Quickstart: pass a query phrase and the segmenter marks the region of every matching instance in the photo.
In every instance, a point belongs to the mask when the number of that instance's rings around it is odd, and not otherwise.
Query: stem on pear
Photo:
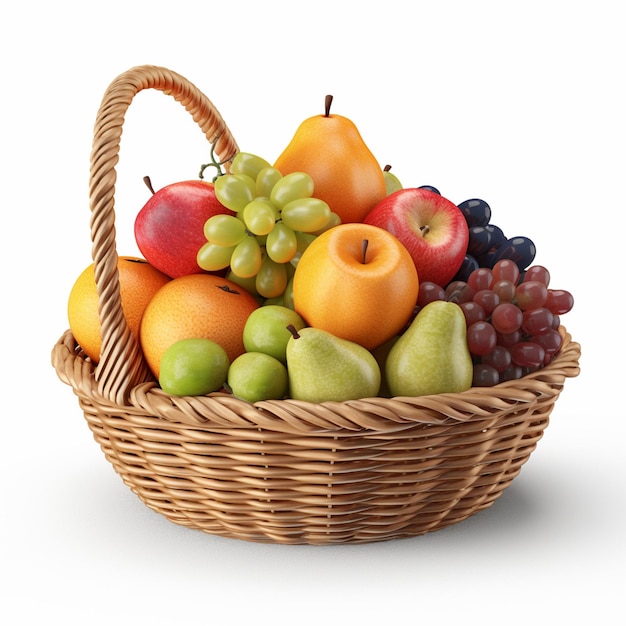
[[[333,95],[326,95],[325,100],[325,112],[324,117],[329,117],[330,115],[330,111],[333,99]]]
[[[362,244],[362,258],[361,262],[362,264],[366,264],[366,256],[369,243],[368,239],[363,239]]]
[[[294,325],[290,324],[286,327],[289,332],[290,332],[294,339],[296,339],[300,338],[300,336],[297,330]]]
[[[383,169],[383,171],[388,172],[391,170],[392,166],[389,164],[387,164]]]
[[[155,191],[152,185],[151,180],[149,176],[144,176],[143,179],[143,181],[146,185],[150,191],[154,196],[155,192]]]

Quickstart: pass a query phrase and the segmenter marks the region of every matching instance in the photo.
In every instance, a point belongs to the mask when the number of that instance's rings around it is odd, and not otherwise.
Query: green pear
[[[451,392],[463,392],[471,387],[473,374],[473,364],[466,340],[466,321],[462,310],[458,304],[446,301],[433,301],[422,308],[404,333],[394,344],[386,360],[385,367],[386,380],[392,396],[418,396]]]
[[[369,351],[357,343],[337,337],[326,331],[312,327],[306,327],[299,330],[289,327],[292,335],[287,344],[286,352],[290,398],[317,403],[325,401],[344,401],[377,396],[381,383],[381,372],[377,361]]]
[[[395,192],[404,188],[399,178],[395,174],[390,171],[392,166],[388,165],[387,164],[383,170],[383,174],[385,182],[386,190],[386,195],[390,195]]]

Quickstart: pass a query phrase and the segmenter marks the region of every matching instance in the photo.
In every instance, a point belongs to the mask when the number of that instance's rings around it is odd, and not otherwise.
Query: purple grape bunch
[[[462,264],[454,280],[466,280],[472,272],[479,267],[492,269],[498,261],[505,259],[514,261],[522,273],[532,264],[536,254],[536,246],[530,238],[525,236],[516,236],[508,238],[500,227],[491,222],[492,213],[490,205],[484,200],[477,198],[473,198],[461,202],[458,206],[465,218],[468,225],[469,235],[468,249]]]
[[[446,300],[455,302],[461,307],[466,319],[468,348],[474,363],[473,386],[492,386],[506,381],[520,378],[549,364],[562,347],[561,316],[573,309],[574,299],[569,291],[553,288],[550,284],[550,273],[545,266],[533,264],[536,254],[536,246],[530,238],[523,236],[508,238],[499,227],[491,223],[491,207],[483,200],[475,198],[461,202],[458,206],[468,223],[469,239],[466,256],[457,274],[447,286],[426,282],[420,283],[416,312],[432,300]]]

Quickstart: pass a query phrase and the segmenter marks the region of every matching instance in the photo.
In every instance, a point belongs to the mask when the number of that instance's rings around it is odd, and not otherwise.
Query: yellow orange
[[[258,301],[244,289],[230,280],[211,274],[194,274],[174,278],[160,289],[153,297],[146,308],[141,323],[139,337],[145,359],[153,373],[158,379],[161,359],[167,349],[178,340],[193,338],[203,338],[210,339],[223,347],[231,362],[245,351],[243,340],[243,330],[248,317],[259,305]]]
[[[413,314],[417,301],[419,281],[415,265],[408,251],[398,239],[382,228],[360,223],[341,224],[321,234],[309,244],[299,260],[293,279],[293,296],[294,308],[304,319],[308,325],[325,330],[341,338],[353,341],[370,350],[379,346],[403,330]]]
[[[71,332],[78,343],[87,355],[95,362],[99,361],[101,346],[101,328],[98,310],[99,303],[93,263],[83,270],[76,280],[69,294],[67,314]],[[138,338],[140,322],[146,306],[158,289],[171,279],[141,258],[129,256],[119,256],[118,262],[121,304],[129,329]]]

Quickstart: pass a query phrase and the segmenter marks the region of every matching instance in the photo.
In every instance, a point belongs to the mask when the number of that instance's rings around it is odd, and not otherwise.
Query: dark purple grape
[[[509,259],[514,261],[522,273],[531,264],[535,257],[536,253],[536,247],[532,240],[523,236],[518,236],[509,239],[499,247],[494,256],[494,263],[503,259]]]
[[[553,319],[554,315],[551,311],[544,307],[523,311],[522,331],[528,335],[535,336],[543,335],[552,330]]]
[[[418,293],[417,304],[420,308],[433,301],[441,300],[445,300],[446,297],[444,288],[431,281],[424,281],[419,284],[419,289]]]
[[[476,226],[486,226],[489,222],[491,218],[491,209],[488,203],[480,199],[469,199],[460,203],[458,206],[464,216],[469,227]]]
[[[519,308],[523,311],[535,309],[545,306],[554,314],[559,312],[554,311],[548,306],[547,302],[549,291],[547,287],[542,283],[538,281],[524,281],[517,286],[515,292],[515,300]]]
[[[472,256],[468,254],[466,254],[462,263],[461,266],[452,280],[455,281],[461,281],[466,282],[469,276],[473,271],[479,267],[478,261]]]
[[[496,331],[492,325],[486,321],[479,321],[470,325],[467,329],[466,339],[470,353],[474,356],[482,356],[490,353],[495,347],[497,343],[497,336]]]
[[[523,321],[523,313],[516,305],[510,302],[505,302],[498,305],[491,313],[491,321],[497,332],[506,335],[513,333],[519,330]]]
[[[513,302],[515,296],[516,286],[511,281],[507,280],[499,280],[493,284],[491,288],[498,296],[501,303],[509,302]]]
[[[510,364],[512,365],[500,374],[500,382],[503,382],[511,380],[515,380],[519,379],[523,376],[524,372],[521,366],[519,366],[514,364]]]
[[[483,321],[486,319],[487,315],[483,308],[477,303],[473,301],[467,301],[469,302],[464,302],[459,305],[463,311],[466,321],[466,327],[470,326],[474,323],[479,321]]]
[[[488,387],[496,385],[500,382],[500,374],[493,366],[485,364],[475,364],[473,370],[473,374],[472,387]]]
[[[478,268],[472,273],[468,279],[467,284],[475,291],[483,289],[490,289],[493,283],[493,276],[492,271],[488,268]]]
[[[492,268],[492,273],[496,282],[504,280],[509,281],[515,285],[518,284],[520,276],[520,271],[515,262],[508,259],[504,259],[494,264]]]
[[[510,351],[505,347],[500,345],[496,345],[493,351],[490,354],[481,356],[481,363],[484,365],[488,365],[496,369],[500,374],[511,367],[512,361]]]
[[[558,353],[562,345],[562,338],[557,330],[552,329],[546,333],[530,338],[531,341],[540,345],[543,347],[547,355],[553,356]]]
[[[540,344],[533,342],[520,342],[510,348],[511,357],[513,363],[522,367],[535,368],[542,366],[545,355],[545,349]]]
[[[524,274],[524,280],[536,280],[544,283],[548,287],[550,283],[550,274],[548,269],[543,266],[539,265],[533,265],[535,266],[528,267]]]
[[[422,189],[426,189],[435,193],[441,195],[439,190],[435,187],[430,185],[423,185],[418,188]]]
[[[522,334],[520,330],[507,333],[497,332],[497,344],[505,347],[510,349],[514,345],[518,343],[522,340]]]
[[[482,264],[480,259],[498,247],[507,240],[503,232],[499,227],[492,224],[484,226],[475,226],[469,227],[469,239],[467,253],[477,259],[481,266]]]
[[[472,301],[475,292],[465,281],[452,281],[446,286],[445,291],[446,300],[460,304],[464,302]]]
[[[555,315],[559,316],[567,313],[574,307],[574,299],[571,293],[565,290],[549,289],[547,295],[545,306]]]
[[[481,306],[488,316],[490,316],[494,310],[499,304],[499,296],[490,289],[481,289],[476,292],[473,297],[473,301]]]

